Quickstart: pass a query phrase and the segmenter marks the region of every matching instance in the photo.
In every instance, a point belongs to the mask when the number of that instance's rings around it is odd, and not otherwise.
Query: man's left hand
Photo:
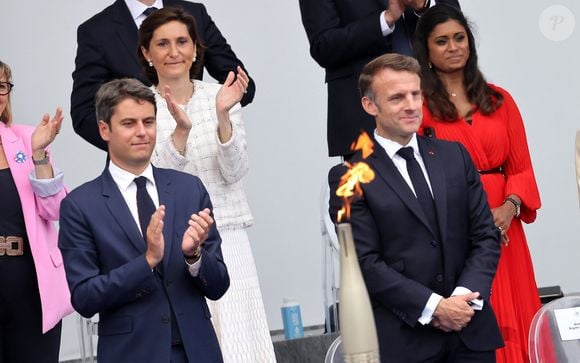
[[[208,237],[209,229],[213,225],[214,221],[210,214],[210,210],[206,208],[203,210],[196,214],[192,214],[188,223],[188,227],[183,235],[182,244],[182,251],[185,256],[191,256],[195,255]]]

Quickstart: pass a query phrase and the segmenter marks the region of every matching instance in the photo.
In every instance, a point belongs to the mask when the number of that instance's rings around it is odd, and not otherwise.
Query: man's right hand
[[[387,8],[384,14],[385,20],[391,29],[395,23],[402,15],[406,7],[405,3],[401,0],[388,0]]]
[[[457,295],[441,300],[437,306],[433,315],[433,319],[431,325],[446,332],[459,331],[467,326],[475,312],[468,303],[472,300],[477,299],[479,295],[478,291],[463,295]]]
[[[155,268],[163,258],[164,250],[163,221],[165,214],[165,206],[161,205],[152,216],[146,232],[147,236],[147,249],[145,255],[148,264],[151,269]]]

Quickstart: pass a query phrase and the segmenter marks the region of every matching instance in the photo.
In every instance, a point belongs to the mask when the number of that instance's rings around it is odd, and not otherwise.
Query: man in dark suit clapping
[[[110,160],[100,176],[74,190],[63,200],[60,210],[59,246],[62,252],[73,307],[86,318],[99,313],[98,361],[106,363],[129,362],[222,362],[220,347],[210,319],[206,298],[218,300],[229,288],[229,277],[221,252],[221,241],[211,215],[211,203],[207,191],[197,177],[177,171],[152,167],[150,160],[156,141],[156,104],[153,92],[136,79],[121,79],[104,84],[97,93],[96,102],[100,134],[107,144]]]
[[[329,156],[350,156],[350,145],[357,138],[362,128],[371,134],[374,127],[374,120],[361,107],[357,84],[361,69],[369,60],[386,53],[412,54],[411,46],[417,21],[422,12],[437,3],[445,3],[459,8],[458,0],[300,0],[300,8],[304,27],[309,40],[311,57],[326,71],[325,79],[328,90],[327,129],[327,139]]]

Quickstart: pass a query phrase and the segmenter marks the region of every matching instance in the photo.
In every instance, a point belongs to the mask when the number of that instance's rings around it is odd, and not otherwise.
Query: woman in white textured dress
[[[248,84],[248,76],[240,67],[229,74],[223,85],[194,80],[199,73],[204,48],[199,39],[194,18],[179,8],[166,7],[150,14],[142,24],[139,31],[140,58],[146,74],[152,82],[157,102],[157,145],[152,160],[156,166],[173,168],[199,176],[208,190],[212,201],[215,220],[222,239],[222,250],[231,280],[229,291],[218,301],[210,303],[213,321],[219,340],[225,362],[275,362],[275,357],[266,318],[255,265],[246,230],[253,222],[242,181],[248,170],[248,161],[245,132],[239,103]]]

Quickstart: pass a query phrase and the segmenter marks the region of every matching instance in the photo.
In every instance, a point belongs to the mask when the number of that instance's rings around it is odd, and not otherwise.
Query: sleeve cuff
[[[185,262],[189,272],[192,277],[196,277],[199,275],[199,271],[201,266],[201,263],[203,256],[202,254],[197,261],[196,260],[193,264],[189,264],[186,259]]]
[[[442,296],[435,293],[432,293],[427,302],[418,321],[421,325],[426,325],[430,323],[433,317],[433,315],[439,303],[443,298]]]
[[[386,23],[385,14],[386,10],[380,13],[380,24],[383,37],[387,36],[393,33],[393,32],[395,28],[395,24],[394,23],[392,27],[389,27],[387,21]]]
[[[49,197],[55,195],[61,191],[64,187],[64,173],[59,169],[53,166],[53,171],[54,177],[50,179],[37,179],[34,170],[29,175],[29,180],[31,184],[33,190],[35,194],[41,197]]]

